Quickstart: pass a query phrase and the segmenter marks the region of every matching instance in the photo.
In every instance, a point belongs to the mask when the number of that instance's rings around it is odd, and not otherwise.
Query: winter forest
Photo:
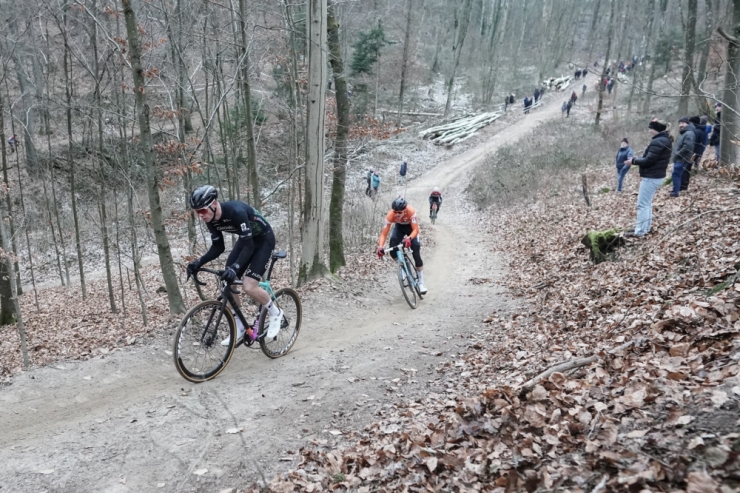
[[[414,491],[731,492],[740,486],[740,280],[738,138],[739,134],[740,0],[220,0],[5,0],[0,28],[0,153],[3,185],[0,196],[0,414],[10,419],[1,448],[18,446],[23,454],[0,455],[0,481],[15,491]],[[211,248],[211,233],[189,204],[192,191],[205,184],[218,189],[218,202],[245,201],[268,220],[286,257],[276,262],[272,285],[300,296],[293,350],[281,358],[229,347],[221,376],[197,386],[179,376],[177,339],[192,306],[220,295],[213,278],[204,288],[192,281],[185,268]],[[397,272],[395,257],[378,260],[378,237],[399,196],[417,211],[423,260]],[[658,177],[645,171],[654,129],[665,134],[671,166]],[[680,171],[683,137],[688,120],[698,136]],[[42,459],[40,436],[57,434],[48,447],[56,459]],[[406,272],[430,288],[415,295]],[[654,181],[656,198],[644,199],[646,178]],[[123,459],[116,469],[97,457],[110,454]],[[641,231],[645,206],[654,224]],[[438,218],[429,191],[440,192]],[[244,294],[247,311],[262,313]],[[223,270],[225,255],[207,266]],[[238,239],[226,234],[227,252]]]

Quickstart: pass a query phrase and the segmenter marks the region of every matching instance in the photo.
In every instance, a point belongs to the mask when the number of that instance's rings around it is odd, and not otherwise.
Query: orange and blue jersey
[[[396,224],[400,226],[410,227],[411,230],[408,236],[412,240],[418,237],[419,233],[419,229],[418,220],[415,209],[408,205],[401,214],[397,214],[395,210],[391,210],[386,216],[384,224],[379,240],[379,246],[383,247],[385,243],[388,232],[390,231],[391,225]]]

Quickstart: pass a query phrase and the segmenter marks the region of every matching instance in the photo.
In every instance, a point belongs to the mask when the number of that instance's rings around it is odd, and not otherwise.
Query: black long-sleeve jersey
[[[225,250],[223,232],[237,234],[239,238],[229,255],[226,265],[231,266],[237,271],[249,261],[255,249],[255,241],[272,231],[271,226],[258,211],[246,203],[239,201],[229,201],[221,204],[222,215],[218,220],[214,219],[206,224],[211,234],[212,245],[206,254],[201,257],[201,264],[204,264],[220,256]]]

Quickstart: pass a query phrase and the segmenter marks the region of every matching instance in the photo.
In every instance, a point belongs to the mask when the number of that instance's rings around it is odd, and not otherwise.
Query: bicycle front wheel
[[[234,351],[236,331],[233,317],[229,310],[225,310],[221,313],[222,303],[214,300],[210,300],[199,303],[188,312],[181,322],[176,334],[173,347],[173,356],[176,368],[185,379],[195,383],[199,383],[216,377],[227,365]],[[221,344],[228,337],[228,345]]]
[[[260,336],[259,340],[261,349],[266,356],[273,359],[278,358],[286,354],[293,346],[298,336],[300,330],[302,319],[302,306],[297,292],[290,288],[282,288],[275,293],[275,301],[278,306],[284,313],[280,331],[274,339],[269,340],[263,336],[267,329],[267,321],[269,316],[265,307],[261,313],[258,333]]]
[[[415,309],[417,306],[417,298],[416,291],[411,280],[408,275],[403,265],[399,265],[398,270],[398,277],[402,292],[407,302],[412,309]]]
[[[420,301],[424,296],[420,293],[419,286],[419,275],[414,263],[412,261],[407,255],[405,259],[407,267],[411,276],[414,281],[412,285]]]

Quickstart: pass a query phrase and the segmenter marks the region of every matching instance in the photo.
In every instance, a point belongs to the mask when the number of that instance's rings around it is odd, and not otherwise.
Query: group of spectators
[[[622,192],[624,180],[632,165],[638,166],[641,179],[638,195],[637,208],[637,216],[635,228],[627,232],[626,236],[643,237],[650,231],[652,222],[652,202],[655,195],[666,179],[668,165],[672,160],[673,166],[671,177],[672,185],[671,197],[679,197],[680,193],[688,190],[692,168],[698,165],[708,145],[715,146],[715,156],[719,161],[719,137],[721,129],[721,104],[717,103],[715,109],[717,114],[714,127],[708,124],[708,116],[683,116],[678,121],[679,133],[675,141],[669,132],[670,125],[655,118],[647,125],[652,138],[642,157],[635,157],[627,138],[622,139],[616,158],[617,178],[617,194]]]

